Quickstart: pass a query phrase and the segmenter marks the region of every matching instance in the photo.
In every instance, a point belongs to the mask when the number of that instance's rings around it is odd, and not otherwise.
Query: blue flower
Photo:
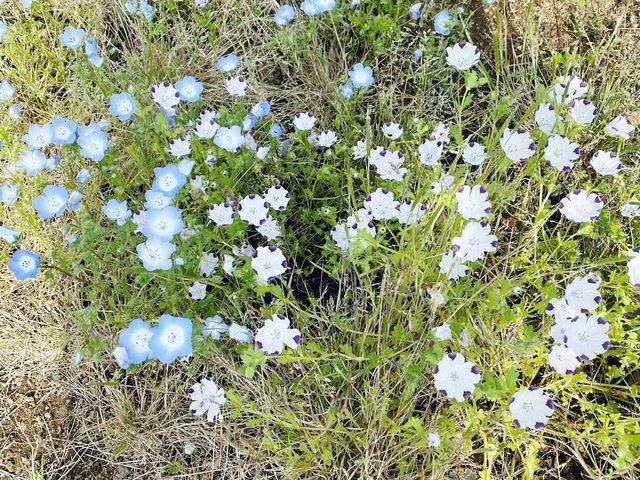
[[[8,263],[8,267],[18,280],[22,281],[36,276],[40,265],[40,257],[33,252],[22,249],[17,249],[14,253]]]
[[[47,161],[45,154],[39,150],[30,150],[22,152],[19,156],[19,161],[15,164],[17,169],[25,171],[26,174],[30,176],[35,176],[40,171],[46,167]]]
[[[92,36],[86,40],[85,45],[85,53],[88,59],[94,66],[99,67],[103,64],[104,60],[99,54],[98,48],[96,40]]]
[[[9,243],[14,243],[21,236],[20,232],[14,229],[8,227],[0,226],[0,237],[4,240]]]
[[[1,21],[0,22],[0,42],[3,41],[6,35],[7,27],[5,22]]]
[[[239,59],[237,55],[233,54],[229,54],[224,56],[219,57],[217,63],[217,68],[222,72],[226,73],[236,69],[239,64]]]
[[[149,347],[149,341],[154,333],[154,329],[147,323],[140,319],[133,319],[127,328],[121,331],[119,335],[119,345],[125,349],[127,354],[128,359],[131,363],[138,364],[152,357],[152,352]]]
[[[354,87],[357,88],[370,87],[373,83],[373,71],[371,67],[366,67],[361,63],[356,63],[353,67],[348,73]]]
[[[110,104],[109,113],[117,118],[121,121],[126,121],[130,119],[136,111],[136,104],[132,96],[127,91],[119,94],[115,94],[110,97]]]
[[[220,340],[221,334],[226,332],[229,330],[229,326],[224,321],[221,316],[215,315],[214,317],[210,317],[205,320],[205,326],[202,331],[202,337],[210,336],[213,340]]]
[[[118,346],[113,350],[113,355],[119,367],[126,370],[131,364],[126,350],[124,347]]]
[[[413,61],[417,63],[418,62],[421,60],[423,53],[421,49],[416,49],[413,54]]]
[[[436,32],[447,37],[451,32],[450,28],[456,24],[455,20],[451,16],[448,10],[446,8],[440,12],[434,17],[434,28]]]
[[[178,169],[183,175],[188,176],[191,172],[195,163],[195,161],[184,158],[177,165]]]
[[[71,144],[75,143],[77,126],[75,122],[71,121],[67,121],[59,117],[54,117],[51,123],[51,127],[52,133],[51,142],[56,145]]]
[[[148,190],[145,194],[145,200],[144,207],[147,209],[160,209],[172,204],[172,197],[168,196],[161,192],[153,190]]]
[[[21,4],[23,8],[30,8],[32,5],[34,0],[20,0]]]
[[[187,356],[192,354],[192,320],[182,317],[176,317],[166,314],[159,317],[159,325],[153,330],[153,334],[149,340],[148,345],[154,357],[166,365],[171,363],[180,356]]]
[[[58,38],[64,48],[65,47],[75,49],[79,48],[82,44],[86,35],[86,31],[80,28],[69,27],[65,27],[62,34],[58,34]]]
[[[335,7],[336,3],[335,0],[306,0],[300,5],[300,9],[306,14],[310,16],[318,15],[331,10]]]
[[[44,219],[48,219],[54,217],[60,217],[65,211],[69,197],[68,191],[63,187],[52,185],[47,185],[44,189],[43,194],[38,196],[33,199],[32,204],[33,207],[38,213],[39,218]]]
[[[47,124],[45,125],[30,125],[27,134],[22,136],[22,140],[27,146],[31,150],[43,149],[51,143],[53,135],[52,124]]]
[[[153,19],[154,13],[154,9],[151,5],[147,3],[147,0],[140,0],[140,5],[139,10],[143,15],[145,17],[147,21],[152,21]]]
[[[70,193],[68,201],[68,205],[70,210],[76,212],[74,211],[80,210],[79,209],[81,205],[80,203],[83,197],[83,195],[79,192],[74,190]]]
[[[144,224],[140,229],[143,234],[149,238],[155,237],[165,241],[169,241],[177,234],[183,231],[185,227],[182,217],[182,210],[174,206],[170,205],[159,209],[152,209],[147,212]]]
[[[127,0],[124,6],[127,11],[132,14],[136,13],[138,9],[138,1],[136,0]]]
[[[247,115],[243,121],[243,125],[242,127],[243,131],[247,132],[254,128],[257,122],[257,118],[253,115]]]
[[[84,168],[77,174],[76,179],[77,182],[83,184],[87,181],[90,176],[90,172],[88,169]]]
[[[173,198],[179,189],[187,183],[186,175],[183,174],[175,164],[170,164],[164,167],[158,167],[154,168],[155,178],[152,185],[152,189]]]
[[[419,20],[421,15],[422,3],[416,3],[410,6],[410,13],[413,20],[417,21]]]
[[[276,25],[281,26],[285,26],[291,21],[295,18],[295,12],[293,8],[289,5],[282,5],[278,10],[274,16],[274,21]]]
[[[179,93],[181,99],[190,102],[194,102],[200,99],[201,94],[203,90],[203,84],[197,81],[194,77],[190,76],[185,76],[182,80],[178,81],[175,86]]]
[[[354,95],[354,87],[352,83],[350,82],[346,82],[348,83],[341,84],[340,87],[340,91],[344,98],[348,100]]]
[[[233,153],[237,152],[245,142],[245,139],[239,126],[234,125],[230,127],[221,127],[218,129],[214,138],[214,144],[227,151]]]
[[[144,268],[148,271],[163,270],[168,270],[172,268],[173,263],[170,257],[175,251],[175,245],[169,242],[166,242],[158,238],[150,238],[145,242],[137,245],[136,250],[140,259],[143,263]]]
[[[21,114],[22,106],[20,103],[13,103],[9,108],[7,112],[10,117],[14,119],[19,119]]]
[[[270,136],[274,138],[278,138],[283,135],[283,130],[280,124],[276,123],[275,123],[270,126],[269,131]]]
[[[7,101],[11,100],[11,99],[15,93],[15,87],[10,83],[5,80],[4,80],[0,82],[0,101]]]
[[[264,100],[263,100],[255,104],[252,108],[252,113],[255,117],[260,118],[270,113],[270,105],[268,101]]]
[[[2,184],[0,187],[0,202],[11,205],[17,201],[18,195],[18,185]]]
[[[249,342],[252,338],[252,334],[250,330],[246,327],[238,324],[234,322],[229,328],[228,333],[230,338],[237,341],[241,343],[245,343]]]
[[[92,121],[89,125],[78,127],[78,136],[77,143],[81,148],[80,155],[95,162],[99,162],[104,158],[106,150],[109,146],[109,142],[107,134],[101,129],[100,125]]]
[[[55,169],[59,164],[61,160],[61,159],[60,155],[56,154],[51,154],[47,159],[46,164],[46,168],[51,169]]]
[[[116,222],[119,225],[124,225],[127,219],[132,216],[132,212],[128,209],[127,200],[119,202],[115,199],[110,199],[105,205],[101,207],[101,211],[111,220]]]

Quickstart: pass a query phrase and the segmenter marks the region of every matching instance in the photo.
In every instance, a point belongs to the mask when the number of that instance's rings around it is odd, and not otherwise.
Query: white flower
[[[425,137],[419,147],[419,152],[420,162],[425,165],[429,166],[433,166],[437,165],[443,152],[444,147],[444,143],[439,140],[427,140]]]
[[[577,99],[572,102],[571,116],[576,123],[583,125],[587,125],[591,124],[598,114],[598,110],[591,100],[585,99]]]
[[[570,306],[564,298],[559,299],[555,298],[552,298],[546,307],[546,313],[553,316],[557,322],[561,322],[567,320],[575,320],[578,316],[583,315],[581,311]],[[561,341],[554,337],[553,337],[557,341]]]
[[[256,194],[249,194],[240,201],[237,206],[237,210],[240,217],[243,222],[256,226],[260,225],[262,220],[267,219],[270,206],[268,202],[262,197]]]
[[[463,218],[467,220],[479,220],[487,216],[491,211],[491,204],[488,200],[488,192],[482,185],[478,185],[471,187],[463,185],[459,187],[456,193],[457,205],[458,211]]]
[[[151,88],[152,95],[155,102],[162,108],[171,113],[175,112],[175,107],[180,103],[180,94],[170,82],[165,81],[157,85],[153,85]]]
[[[431,184],[431,188],[432,192],[436,194],[445,193],[449,191],[454,187],[455,177],[443,171],[439,180]]]
[[[189,155],[191,152],[190,135],[186,135],[177,139],[168,139],[169,147],[166,151],[173,156],[179,158],[183,156]]]
[[[154,237],[149,239],[144,243],[137,245],[136,250],[140,259],[143,263],[144,268],[149,271],[162,270],[168,270],[174,265],[170,257],[175,252],[175,245],[169,242]]]
[[[441,444],[441,440],[439,434],[436,432],[429,432],[428,435],[428,446],[431,447],[437,447]]]
[[[446,274],[449,280],[454,281],[466,276],[468,272],[468,268],[465,264],[463,259],[456,255],[453,250],[448,250],[443,256],[439,264],[439,270],[441,274]]]
[[[218,204],[214,204],[209,207],[209,211],[208,216],[212,221],[218,225],[228,225],[232,224],[235,216],[235,213],[230,202],[225,202]]]
[[[382,126],[382,131],[384,135],[388,138],[392,140],[398,139],[403,133],[403,126],[399,123],[389,122],[385,122]]]
[[[234,266],[235,257],[231,255],[227,254],[225,254],[223,258],[223,270],[226,274],[230,275],[234,273],[236,269],[235,264]]]
[[[255,337],[256,347],[269,355],[278,355],[283,353],[285,345],[295,350],[300,344],[301,338],[301,332],[297,329],[289,328],[290,323],[288,318],[282,315],[274,314],[271,320],[266,319],[263,324],[258,330]]]
[[[323,130],[318,136],[317,141],[317,145],[323,147],[328,148],[334,145],[337,141],[338,137],[336,132],[329,130]]]
[[[626,267],[630,282],[636,289],[640,289],[640,248],[637,248],[628,252],[630,259]]]
[[[208,317],[205,321],[205,326],[202,331],[202,335],[205,337],[208,336],[215,340],[220,340],[222,334],[228,332],[229,328],[229,324],[228,326],[218,314],[213,317]]]
[[[634,127],[625,116],[619,115],[611,121],[605,126],[605,131],[611,135],[618,136],[624,139],[629,139],[631,134],[634,130]]]
[[[467,261],[475,261],[484,258],[485,253],[495,251],[497,246],[497,237],[491,234],[491,230],[490,225],[476,222],[470,222],[464,228],[460,237],[454,237],[452,241],[453,249],[457,256]]]
[[[622,168],[622,164],[617,154],[613,152],[597,150],[591,159],[590,164],[595,171],[601,175],[606,176],[615,176]]]
[[[199,119],[196,122],[196,128],[194,132],[199,138],[210,139],[214,137],[220,125],[215,121],[220,117],[220,113],[216,111],[201,110]]]
[[[602,199],[596,193],[590,193],[585,190],[580,189],[576,189],[567,196],[562,199],[559,204],[559,210],[565,217],[571,221],[579,223],[586,222],[597,219],[603,207]]]
[[[575,352],[579,359],[584,360],[592,360],[609,348],[610,344],[610,340],[607,333],[610,327],[609,323],[603,318],[597,315],[593,315],[588,317],[584,316],[572,322],[571,327],[567,330],[565,340],[566,346]]]
[[[640,199],[634,197],[626,204],[621,207],[620,212],[622,216],[629,217],[636,217],[640,216]]]
[[[302,112],[300,113],[296,113],[294,117],[293,123],[294,127],[298,130],[305,131],[311,130],[314,126],[316,122],[316,118],[312,112]]]
[[[194,300],[201,300],[205,298],[207,293],[211,288],[200,282],[194,282],[189,288],[188,293],[188,297]]]
[[[256,157],[260,160],[264,160],[270,152],[270,148],[267,144],[267,146],[258,147],[257,151],[256,152]]]
[[[434,336],[438,339],[443,341],[447,341],[452,339],[452,335],[451,328],[450,324],[446,323],[441,325],[434,329]]]
[[[515,162],[523,162],[535,154],[536,149],[536,145],[526,128],[520,127],[515,130],[505,129],[502,136],[501,135],[500,143],[505,154],[509,159]]]
[[[440,121],[434,128],[431,134],[431,140],[441,141],[445,145],[450,143],[449,132],[450,134],[450,127],[446,124]]]
[[[477,166],[483,164],[487,157],[488,148],[483,145],[475,142],[471,142],[465,146],[462,156],[463,161],[471,165]]]
[[[397,207],[398,212],[397,217],[399,222],[404,225],[412,225],[417,223],[423,218],[426,213],[426,206],[421,203],[415,203],[410,200],[406,200],[400,203],[399,207]]]
[[[549,137],[544,148],[544,157],[551,165],[560,171],[565,172],[570,171],[573,166],[573,161],[579,158],[580,154],[580,148],[578,144],[572,142],[566,137],[559,135],[554,135]]]
[[[383,179],[390,180],[402,180],[407,173],[407,169],[402,167],[405,159],[402,153],[398,151],[389,151],[380,147],[374,147],[369,156],[369,163],[375,167],[376,171]]]
[[[565,77],[557,79],[553,87],[549,93],[549,99],[558,104],[570,104],[574,99],[581,98],[587,95],[588,91],[588,85],[580,78],[574,75],[570,75]]]
[[[589,274],[582,277],[574,278],[567,286],[565,293],[565,301],[570,308],[584,312],[589,312],[597,308],[601,302],[602,298],[599,288],[601,280],[596,274]]]
[[[355,214],[348,217],[346,221],[333,227],[331,231],[331,235],[337,247],[343,250],[348,250],[352,247],[362,247],[367,245],[369,240],[368,236],[375,238],[376,234],[376,229],[372,222],[373,218],[370,212],[365,209],[360,209]]]
[[[209,185],[209,183],[204,176],[200,175],[196,175],[191,178],[190,183],[190,192],[192,193],[201,192],[205,192]]]
[[[275,185],[267,189],[265,193],[264,198],[269,204],[270,208],[279,211],[285,210],[290,200],[290,194],[285,188],[280,185]]]
[[[251,265],[252,269],[257,276],[259,280],[266,283],[283,274],[288,269],[288,263],[281,250],[275,246],[270,246],[266,247],[258,247],[254,253],[251,260]]]
[[[245,96],[248,90],[248,86],[245,77],[241,75],[234,77],[228,76],[225,81],[225,85],[226,89],[230,95],[235,96]]]
[[[377,220],[387,220],[395,218],[398,212],[397,209],[399,202],[394,201],[394,194],[385,188],[379,188],[366,197],[364,203],[364,207],[371,212],[372,217]]]
[[[209,277],[216,269],[219,263],[219,255],[214,253],[204,253],[201,258],[198,268],[199,273],[205,277]]]
[[[192,401],[190,405],[189,410],[192,415],[202,415],[207,412],[207,422],[215,422],[221,415],[221,407],[226,403],[227,398],[224,390],[208,378],[203,378],[200,382],[193,385],[187,390]]]
[[[360,139],[352,148],[352,158],[355,159],[359,159],[366,158],[367,156],[367,147],[366,143],[364,139]]]
[[[465,357],[459,353],[451,352],[443,357],[434,368],[434,384],[439,393],[448,398],[454,399],[461,402],[467,399],[473,394],[476,385],[481,379],[480,371],[476,365],[470,361],[466,361]]]
[[[436,288],[428,288],[427,291],[430,297],[431,306],[434,310],[438,307],[446,302],[446,298],[444,294],[440,290]]]
[[[562,121],[562,117],[558,114],[554,104],[544,103],[540,104],[535,114],[535,122],[539,129],[545,134],[550,135],[554,133],[556,128]]]
[[[131,365],[131,361],[129,360],[127,351],[123,346],[118,346],[113,350],[113,355],[119,367],[123,369],[127,369]]]
[[[543,427],[548,421],[554,410],[554,403],[542,390],[531,387],[515,393],[509,403],[509,409],[511,413],[514,425],[521,428],[533,429]]]
[[[563,345],[557,345],[552,347],[549,353],[549,363],[553,371],[563,375],[568,375],[573,374],[580,365],[581,361],[573,350]]]
[[[15,93],[15,87],[10,83],[5,80],[0,81],[0,101],[8,101],[12,98]]]
[[[269,216],[265,219],[260,221],[260,225],[255,229],[267,240],[274,240],[281,236],[281,232],[280,225],[277,220]]]
[[[446,47],[445,54],[446,63],[451,66],[460,71],[466,70],[472,67],[478,63],[480,58],[480,49],[474,45],[468,42],[462,41],[452,47]]]

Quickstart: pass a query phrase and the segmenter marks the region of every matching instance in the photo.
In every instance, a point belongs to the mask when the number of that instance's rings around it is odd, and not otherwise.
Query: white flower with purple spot
[[[264,198],[269,204],[271,208],[278,211],[282,211],[286,209],[288,204],[290,200],[290,194],[285,188],[280,185],[275,185],[267,189],[265,193]]]
[[[451,281],[455,281],[466,276],[468,272],[468,266],[464,262],[464,260],[455,254],[454,250],[448,250],[443,256],[439,264],[439,272],[447,275],[447,278]]]
[[[424,165],[429,166],[436,166],[438,163],[442,155],[444,147],[444,143],[440,140],[428,140],[424,138],[418,149],[419,153],[420,162]]]
[[[596,309],[600,304],[602,300],[602,296],[599,290],[601,279],[596,275],[591,273],[581,277],[575,278],[567,285],[564,298],[567,304],[571,309],[578,310],[584,313],[590,312]]]
[[[265,319],[263,323],[256,332],[255,340],[257,349],[269,355],[279,355],[284,352],[284,347],[287,346],[292,349],[296,349],[300,345],[301,339],[301,332],[297,329],[289,328],[290,322],[288,318],[282,315],[274,314],[271,319]]]
[[[631,135],[634,130],[634,127],[624,115],[619,115],[611,121],[605,126],[605,131],[611,135],[620,137],[624,139],[630,139]]]
[[[520,127],[515,130],[505,129],[500,139],[500,143],[505,154],[509,159],[515,162],[523,162],[535,154],[536,149],[536,145],[526,128]]]
[[[544,134],[550,135],[554,133],[557,127],[562,122],[562,118],[557,111],[555,106],[552,104],[544,103],[539,105],[534,117],[537,126]]]
[[[412,225],[417,223],[426,215],[426,206],[422,203],[417,203],[408,199],[403,202],[401,202],[397,208],[397,218],[400,223],[404,225]]]
[[[382,131],[385,136],[386,137],[392,140],[398,139],[404,133],[403,126],[399,123],[387,122],[382,125]]]
[[[603,203],[601,197],[594,193],[590,193],[582,189],[576,189],[567,196],[562,199],[559,204],[559,211],[569,220],[577,223],[581,223],[591,221],[597,219],[603,207]]]
[[[556,345],[551,348],[548,357],[549,363],[553,371],[563,375],[572,375],[575,371],[582,363],[577,354],[571,349],[564,345]]]
[[[213,422],[221,418],[221,408],[227,401],[226,393],[223,389],[218,387],[216,383],[206,377],[199,382],[193,385],[187,390],[192,401],[189,407],[190,413],[195,416],[200,415],[207,414],[207,422]]]
[[[577,123],[581,125],[590,125],[595,119],[599,112],[598,108],[594,105],[592,101],[588,99],[577,99],[572,102],[571,112],[570,113],[573,120]]]
[[[469,222],[464,228],[460,237],[454,237],[452,241],[453,249],[457,256],[466,261],[475,261],[483,259],[486,252],[494,252],[497,247],[497,237],[491,234],[491,228],[487,223]]]
[[[445,50],[445,55],[446,63],[459,71],[463,71],[473,67],[479,62],[481,52],[479,48],[472,44],[465,41],[462,41],[451,47],[447,47]]]
[[[251,265],[252,269],[260,281],[267,283],[273,280],[284,273],[288,267],[288,263],[281,250],[277,247],[272,245],[267,247],[258,247],[253,254],[251,261]]]
[[[630,258],[626,266],[627,273],[629,277],[629,281],[636,289],[640,289],[640,248],[635,248],[637,249],[629,250],[628,254]]]
[[[465,185],[461,185],[456,192],[457,206],[458,211],[463,218],[467,220],[479,220],[487,216],[491,211],[491,204],[488,199],[488,192],[483,185],[478,185],[471,187]]]
[[[317,121],[315,117],[312,112],[301,112],[294,115],[293,124],[296,129],[302,131],[307,131],[312,129]]]
[[[588,92],[588,84],[574,74],[558,79],[549,93],[549,99],[559,105],[563,104],[571,104],[573,100],[586,96]]]
[[[323,130],[317,137],[317,145],[321,147],[328,148],[332,146],[337,142],[338,138],[337,133],[333,131],[329,130]]]
[[[465,146],[463,151],[462,156],[464,162],[471,165],[478,166],[483,164],[487,158],[488,149],[483,145],[476,142],[470,142]]]
[[[209,291],[211,291],[212,287],[197,281],[192,283],[188,290],[188,297],[193,300],[199,301],[204,299]]]
[[[168,139],[169,146],[167,152],[173,156],[179,158],[191,154],[191,146],[190,142],[191,138],[189,134],[175,139]]]
[[[374,219],[379,220],[389,220],[397,217],[399,202],[394,200],[394,194],[385,188],[378,188],[366,197],[364,202],[364,206],[371,214]]]
[[[168,112],[173,113],[180,101],[180,94],[170,82],[165,81],[157,85],[154,85],[150,88],[154,101],[162,108]]]
[[[470,398],[474,391],[477,383],[481,381],[481,375],[480,371],[476,365],[470,361],[466,361],[465,357],[459,353],[451,352],[443,357],[434,368],[434,384],[439,393],[447,398],[456,400],[461,402]]]
[[[513,424],[520,428],[533,429],[540,428],[547,424],[549,418],[554,412],[554,401],[540,389],[530,388],[522,390],[515,393],[509,403],[509,409],[511,413]]]
[[[219,147],[231,153],[235,153],[239,151],[240,147],[245,144],[246,140],[242,133],[241,127],[234,125],[230,127],[221,127],[217,129],[214,139],[214,144]]]
[[[583,361],[588,360],[592,360],[610,348],[610,341],[608,333],[610,325],[604,318],[597,315],[593,315],[588,317],[584,316],[572,322],[571,327],[566,331],[565,342],[566,346],[575,352],[579,359]]]
[[[452,190],[454,186],[455,181],[455,177],[445,172],[443,172],[440,177],[440,178],[437,182],[433,182],[430,187],[432,192],[435,194],[446,193]]]
[[[616,176],[623,166],[618,156],[615,152],[597,150],[594,154],[590,162],[590,164],[597,173],[604,176]]]
[[[237,206],[237,210],[241,220],[245,223],[256,226],[259,226],[262,220],[266,220],[268,216],[270,205],[264,198],[256,194],[249,194],[240,201]]]
[[[204,253],[202,256],[198,266],[199,273],[205,277],[211,276],[215,271],[219,263],[220,258],[218,254],[212,253]]]
[[[580,148],[578,144],[561,135],[554,135],[549,137],[544,148],[544,156],[548,163],[557,169],[562,172],[569,172],[573,166],[573,161],[578,159],[580,155]]]
[[[260,225],[255,228],[266,240],[271,241],[276,239],[281,236],[281,230],[279,222],[270,216],[265,219],[260,221]]]
[[[228,225],[232,225],[235,215],[231,202],[225,202],[218,204],[214,204],[209,207],[209,211],[208,216],[213,222],[220,226]]]
[[[241,75],[235,77],[231,76],[228,76],[225,81],[225,86],[228,93],[233,96],[244,96],[248,91],[248,85],[245,77]]]

